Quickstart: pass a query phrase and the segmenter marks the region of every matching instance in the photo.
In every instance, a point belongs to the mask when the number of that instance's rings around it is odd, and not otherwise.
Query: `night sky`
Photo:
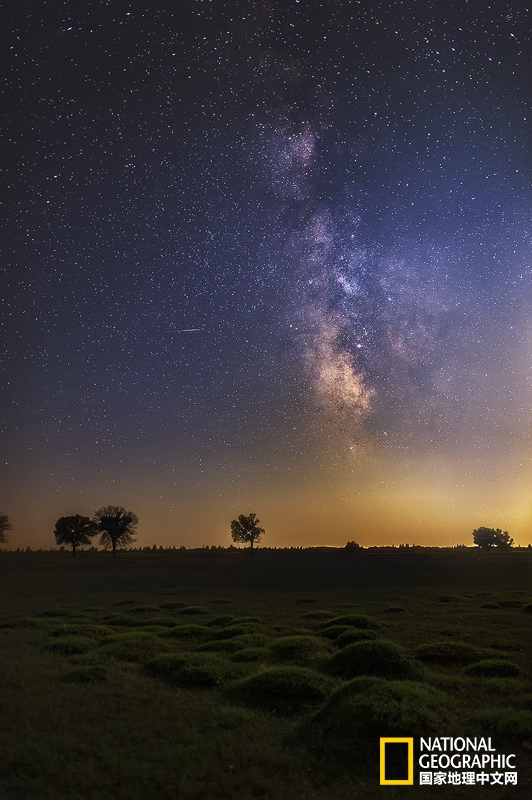
[[[472,544],[472,528],[503,527],[522,545],[532,541],[531,451],[532,381],[532,204],[530,142],[530,18],[523,2],[299,0],[160,0],[152,3],[117,0],[9,0],[1,12],[2,57],[0,508],[13,522],[9,547],[52,547],[55,519],[75,512],[91,516],[101,505],[122,505],[139,515],[138,545],[229,545],[231,519],[255,511],[266,531],[264,546],[364,544]]]

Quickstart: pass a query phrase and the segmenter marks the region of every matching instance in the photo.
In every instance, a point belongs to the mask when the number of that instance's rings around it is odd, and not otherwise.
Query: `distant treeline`
[[[399,545],[360,547],[354,549],[343,547],[321,546],[261,547],[256,549],[256,552],[266,553],[275,552],[292,552],[296,551],[310,553],[342,553],[349,557],[355,557],[367,553],[399,553],[457,551],[479,552],[479,548],[474,546],[467,546],[462,544],[446,547],[400,544]],[[184,545],[163,547],[155,544],[151,546],[120,548],[120,552],[150,554],[172,554],[211,555],[231,552],[249,554],[249,549],[237,547],[230,545],[226,547],[219,545],[205,545],[201,547],[188,548]],[[1,554],[28,553],[55,554],[70,553],[70,549],[63,546],[47,549],[39,548],[33,549],[29,545],[25,548],[7,549],[0,549]],[[104,554],[109,552],[109,548],[99,548],[95,546],[85,548],[79,548],[77,553],[96,554]],[[511,550],[523,550],[532,549],[532,543],[525,546],[514,546]]]

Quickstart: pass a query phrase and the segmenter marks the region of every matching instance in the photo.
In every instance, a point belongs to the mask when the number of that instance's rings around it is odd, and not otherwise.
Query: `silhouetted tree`
[[[346,544],[344,549],[351,551],[355,551],[363,549],[361,545],[355,541],[348,541]]]
[[[98,529],[95,523],[88,517],[77,514],[59,518],[56,523],[54,533],[57,545],[69,544],[72,548],[74,558],[75,556],[76,548],[84,543],[86,545],[91,544],[91,538],[98,533]]]
[[[496,529],[483,527],[473,530],[473,539],[474,543],[483,549],[487,550],[493,547],[500,549],[509,549],[513,546],[514,542],[513,538],[510,537],[508,532],[501,529]]]
[[[8,516],[0,512],[0,543],[6,543],[8,540],[7,531],[12,529],[12,525],[9,520]]]
[[[118,545],[122,547],[135,541],[132,535],[138,523],[138,519],[137,515],[130,511],[126,511],[123,507],[111,506],[101,508],[95,512],[94,521],[98,530],[102,532],[100,538],[100,543],[106,547],[111,546],[112,552],[112,556],[116,557],[116,549]]]
[[[239,515],[238,519],[231,522],[231,532],[233,541],[237,543],[249,543],[252,551],[255,542],[259,542],[261,537],[265,532],[263,528],[259,527],[260,521],[256,518],[256,514],[252,513],[248,515]]]

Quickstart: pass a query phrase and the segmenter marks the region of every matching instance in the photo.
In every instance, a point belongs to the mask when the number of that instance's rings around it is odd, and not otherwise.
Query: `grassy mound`
[[[270,654],[269,648],[265,647],[249,647],[235,652],[231,659],[233,661],[239,663],[261,662],[265,662],[269,660]]]
[[[270,668],[245,678],[236,683],[228,689],[228,696],[239,701],[270,711],[278,711],[282,713],[291,713],[300,712],[324,702],[333,687],[333,683],[327,678],[308,668],[292,666]]]
[[[446,666],[452,666],[459,665],[464,666],[481,660],[483,656],[482,651],[475,647],[464,643],[449,641],[429,643],[419,646],[415,651],[415,656],[420,660],[424,662]]]
[[[182,601],[169,601],[163,603],[159,605],[159,609],[168,610],[175,609],[179,609],[185,607],[186,603]]]
[[[143,624],[141,621],[131,616],[124,614],[116,613],[114,614],[108,614],[103,616],[99,621],[107,625],[119,627],[138,627]]]
[[[88,667],[83,667],[71,670],[60,676],[60,681],[64,683],[77,683],[81,684],[92,683],[101,683],[107,680],[107,673],[104,667],[100,666],[92,666]]]
[[[297,740],[310,750],[323,766],[334,773],[367,771],[375,769],[375,755],[378,751],[380,736],[415,736],[436,734],[446,728],[448,716],[448,702],[445,695],[432,687],[409,681],[394,682],[374,677],[358,677],[333,693],[325,707],[301,724],[297,733]]]
[[[34,618],[20,615],[8,615],[0,620],[0,628],[45,628],[47,625],[47,620]]]
[[[201,615],[210,613],[210,610],[205,606],[186,606],[179,609],[177,613],[187,615]]]
[[[326,673],[346,679],[364,675],[393,679],[401,679],[412,678],[415,674],[415,670],[402,648],[390,641],[381,638],[381,640],[363,641],[349,645],[333,655],[326,663],[323,668]]]
[[[227,639],[232,638],[246,634],[261,633],[263,628],[263,626],[256,622],[252,621],[253,622],[240,622],[226,626],[214,632],[210,631],[211,635],[213,639]]]
[[[335,625],[319,631],[320,636],[331,640],[335,640],[341,635],[345,633],[350,632],[357,630],[361,630],[348,625]]]
[[[401,606],[391,606],[386,608],[385,608],[382,613],[391,614],[398,614],[403,613],[405,612],[405,608]]]
[[[519,667],[514,663],[504,659],[485,659],[472,664],[465,669],[465,674],[474,677],[486,677],[490,678],[497,677],[516,677],[519,673]]]
[[[376,639],[376,633],[371,630],[363,630],[352,628],[346,628],[334,641],[335,645],[340,648],[343,648],[350,644],[361,641],[366,641]]]
[[[141,614],[146,613],[155,613],[159,612],[159,607],[151,605],[138,605],[133,607],[128,611],[131,613]]]
[[[197,652],[217,652],[233,654],[242,650],[246,646],[239,644],[235,639],[229,639],[225,640],[217,640],[209,641],[197,646]]]
[[[128,633],[118,634],[100,648],[100,652],[116,660],[136,663],[137,662],[144,663],[152,659],[157,653],[162,651],[167,648],[163,640],[155,634],[141,631]]]
[[[169,629],[160,634],[163,638],[182,639],[197,639],[205,637],[211,633],[210,629],[205,626],[197,624],[183,624]]]
[[[166,617],[163,616],[159,617],[150,617],[146,622],[151,626],[167,627],[168,628],[176,627],[179,623],[172,617]]]
[[[283,662],[293,662],[301,665],[313,663],[322,659],[329,655],[331,651],[330,646],[321,639],[315,636],[291,636],[281,637],[275,640],[270,646],[270,652],[273,660]]]
[[[464,603],[468,602],[468,599],[462,595],[444,594],[437,598],[438,602],[445,603]]]
[[[145,669],[147,674],[175,686],[199,688],[210,688],[223,686],[230,680],[241,674],[238,668],[213,653],[184,653],[162,655],[146,664]]]
[[[46,610],[41,612],[38,616],[47,618],[60,617],[71,616],[73,613],[71,609],[56,608],[58,609],[52,609]]]
[[[97,641],[103,641],[114,633],[113,629],[109,626],[87,623],[69,623],[50,628],[47,631],[48,635],[53,637],[74,636],[81,635]]]
[[[235,622],[235,617],[231,615],[222,615],[217,617],[216,617],[205,624],[210,627],[222,627],[227,626]]]
[[[335,617],[335,615],[333,612],[325,610],[315,610],[310,612],[303,614],[303,619],[320,620],[329,620]]]
[[[45,647],[49,652],[58,653],[64,655],[72,655],[84,653],[94,648],[95,644],[94,640],[86,636],[78,635],[57,637],[54,642],[53,642]]]
[[[346,615],[334,617],[321,626],[322,630],[335,626],[346,626],[363,629],[377,629],[379,626],[379,622],[368,615],[362,614],[352,614],[350,615]]]

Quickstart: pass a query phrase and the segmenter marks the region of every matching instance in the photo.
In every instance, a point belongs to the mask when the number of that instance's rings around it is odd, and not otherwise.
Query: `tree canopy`
[[[94,518],[94,522],[101,533],[99,543],[106,547],[111,547],[112,551],[112,556],[115,557],[117,546],[123,547],[135,541],[133,534],[138,523],[138,519],[137,515],[130,511],[126,511],[123,507],[111,506],[101,508],[95,512]]]
[[[71,546],[73,551],[73,556],[75,556],[76,548],[83,544],[91,544],[91,538],[99,532],[95,522],[88,517],[77,514],[59,518],[56,523],[54,532],[56,543],[60,545],[67,544]]]
[[[495,529],[485,527],[481,527],[473,531],[473,540],[475,544],[483,549],[487,550],[494,547],[498,549],[509,549],[513,546],[514,542],[513,538],[510,537],[508,532],[499,528]]]
[[[231,530],[232,538],[235,543],[241,543],[245,544],[249,543],[251,551],[255,542],[259,542],[262,535],[266,531],[260,525],[260,521],[256,518],[256,514],[251,513],[248,515],[239,515],[238,519],[231,521]]]
[[[7,531],[12,529],[12,524],[11,524],[8,516],[0,512],[0,543],[6,543],[8,540]]]

